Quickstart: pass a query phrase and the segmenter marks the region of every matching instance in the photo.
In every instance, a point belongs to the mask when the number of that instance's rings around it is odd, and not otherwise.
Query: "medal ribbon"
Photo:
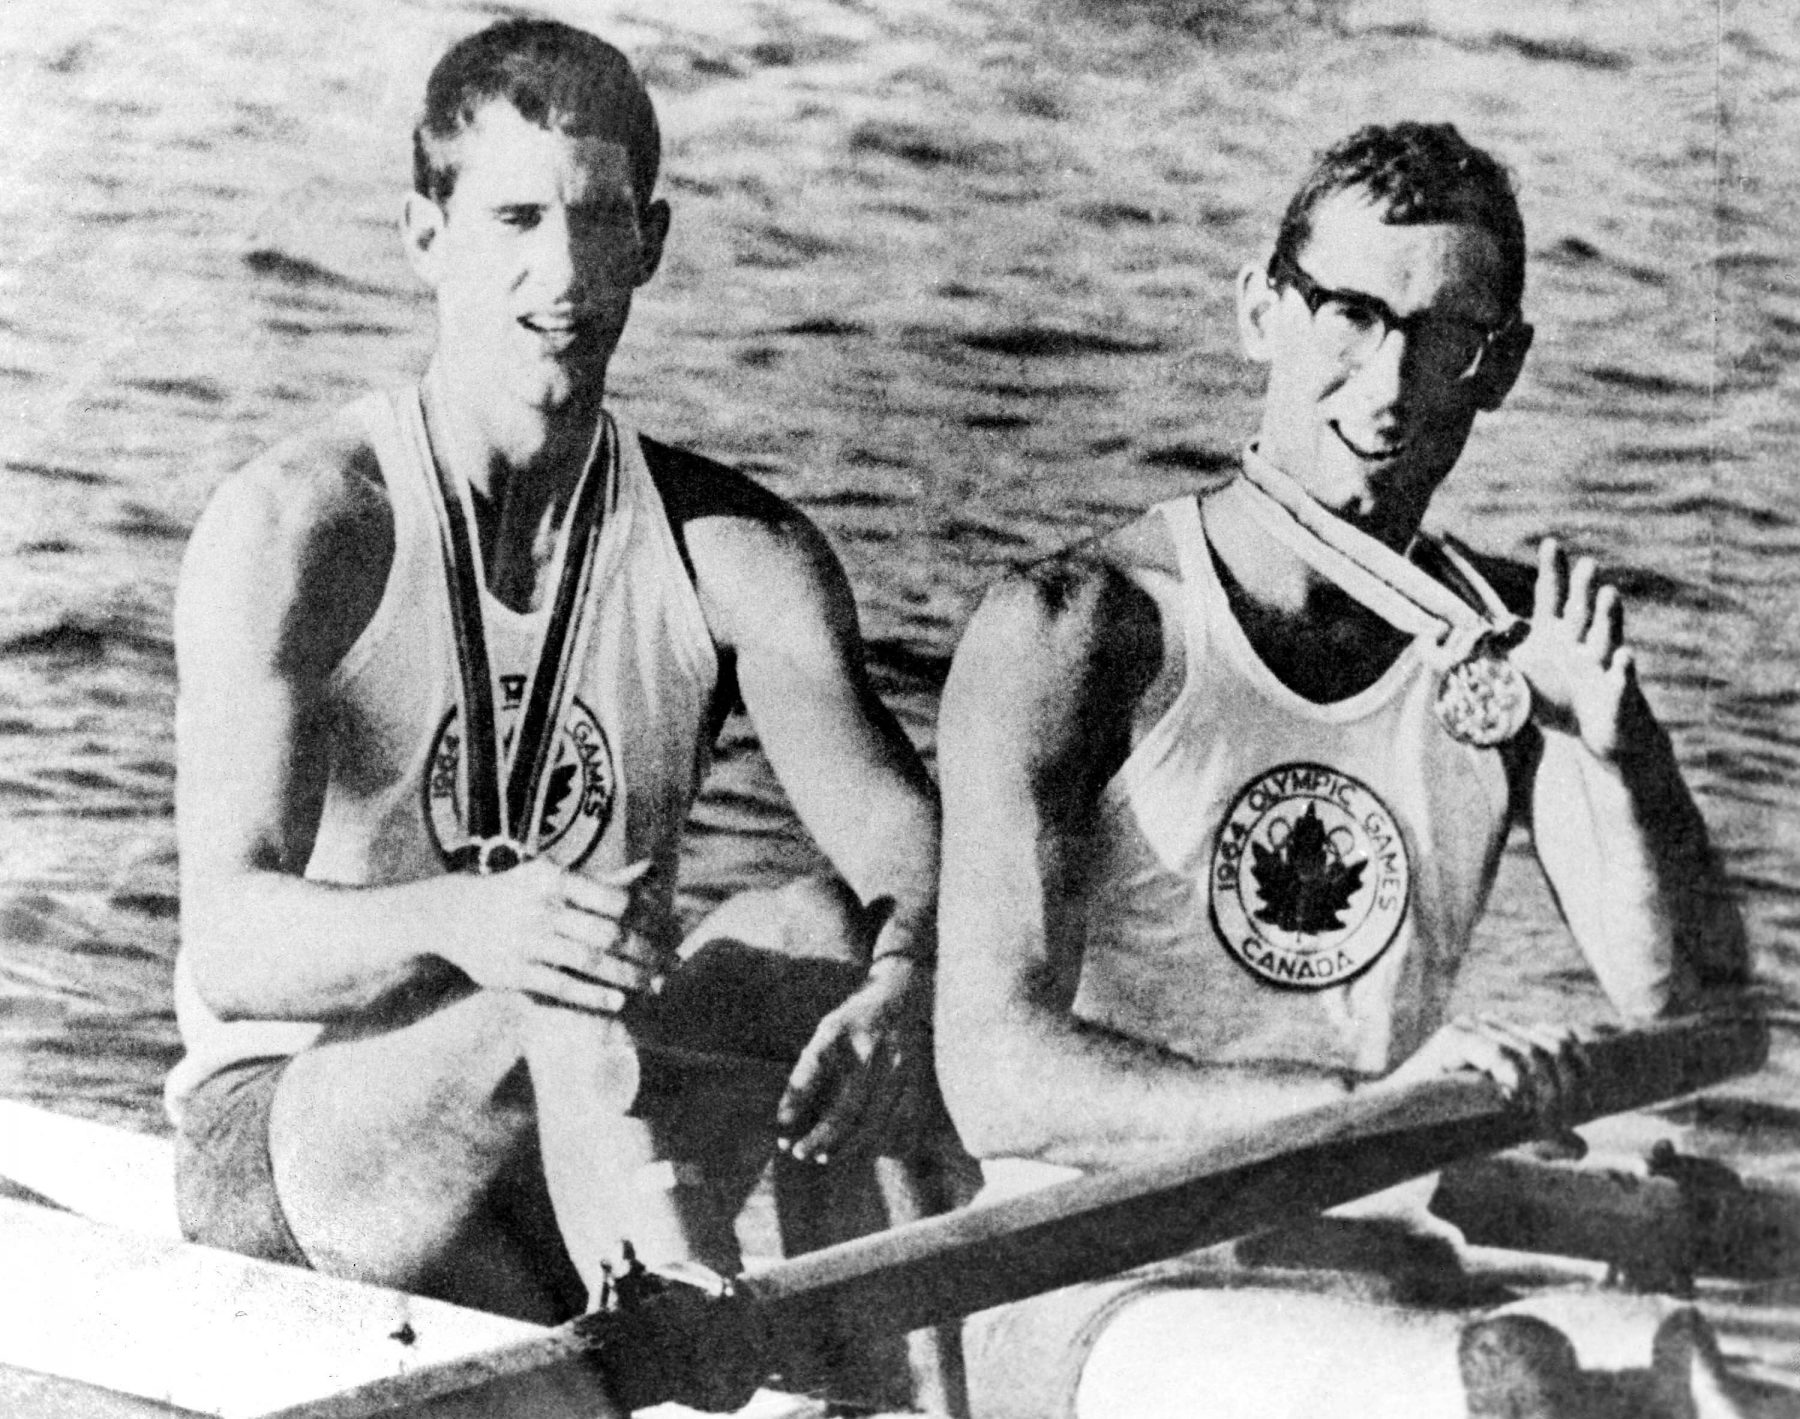
[[[515,860],[530,855],[543,804],[557,726],[562,718],[586,641],[600,534],[618,500],[620,457],[617,433],[610,416],[603,413],[558,538],[556,589],[524,694],[523,708],[509,753],[501,743],[492,664],[488,652],[481,601],[484,572],[467,489],[449,476],[427,446],[459,671],[458,706],[466,737],[462,760],[470,846],[453,855],[454,868],[486,867],[485,849],[495,844],[511,845]],[[595,466],[604,459],[605,472],[596,477]]]
[[[1484,609],[1478,609],[1412,561],[1329,511],[1311,497],[1298,483],[1252,449],[1245,450],[1242,465],[1243,484],[1251,496],[1248,505],[1263,527],[1314,569],[1395,628],[1414,637],[1428,662],[1441,671],[1465,660],[1486,635],[1510,632],[1518,622],[1482,585],[1465,558],[1448,546],[1440,549],[1449,570],[1480,599]]]

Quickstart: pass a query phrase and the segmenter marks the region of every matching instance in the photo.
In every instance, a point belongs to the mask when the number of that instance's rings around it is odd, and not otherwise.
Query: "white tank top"
[[[1188,497],[1155,508],[1173,535],[1180,575],[1176,608],[1186,652],[1185,680],[1172,706],[1138,743],[1102,793],[1090,861],[1083,965],[1074,1009],[1084,1019],[1206,1062],[1290,1061],[1379,1076],[1410,1055],[1441,1022],[1457,966],[1493,882],[1509,824],[1507,780],[1498,754],[1452,742],[1432,714],[1436,676],[1410,646],[1375,683],[1348,699],[1321,705],[1288,690],[1256,655],[1229,606],[1211,558],[1196,499]]]
[[[603,527],[594,575],[594,625],[558,733],[538,839],[548,856],[566,866],[596,873],[648,857],[654,864],[640,896],[644,929],[675,941],[674,896],[681,830],[710,760],[710,715],[719,667],[711,637],[635,433],[621,424],[618,500]],[[444,565],[430,483],[434,477],[418,393],[411,388],[366,398],[356,406],[380,464],[394,516],[394,555],[381,603],[329,681],[331,772],[306,878],[345,885],[392,885],[442,873],[447,855],[468,840],[459,774],[458,671]],[[177,1020],[187,1052],[166,1085],[172,1113],[195,1085],[232,1062],[295,1053],[317,1039],[319,1024],[220,1020],[200,999],[183,956],[174,973]],[[490,658],[504,691],[496,712],[504,734],[516,719],[548,607],[523,615],[507,608],[482,588],[482,612]]]

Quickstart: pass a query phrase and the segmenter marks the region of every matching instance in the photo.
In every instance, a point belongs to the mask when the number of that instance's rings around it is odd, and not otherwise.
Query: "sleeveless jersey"
[[[642,930],[674,940],[673,902],[681,829],[708,765],[718,660],[698,601],[636,434],[620,424],[619,496],[602,529],[594,574],[591,632],[553,747],[537,838],[541,851],[568,868],[598,872],[647,858],[654,864],[639,891]],[[381,467],[394,515],[394,555],[381,603],[330,679],[330,773],[306,878],[351,886],[399,884],[444,872],[448,856],[468,840],[462,784],[456,649],[432,490],[431,455],[417,391],[410,388],[365,399],[356,406]],[[222,1021],[202,1002],[183,959],[177,957],[176,1016],[187,1051],[166,1088],[172,1112],[194,1085],[236,1061],[295,1053],[316,1040],[322,1026],[297,1022]],[[504,736],[518,718],[548,607],[520,615],[481,588],[483,622],[500,693],[495,709]]]
[[[1141,739],[1103,791],[1086,876],[1085,951],[1074,1011],[1091,1022],[1207,1062],[1288,1061],[1380,1076],[1413,1052],[1442,1021],[1455,971],[1492,885],[1509,824],[1508,788],[1499,754],[1457,744],[1432,714],[1437,677],[1410,645],[1375,683],[1341,702],[1314,703],[1288,689],[1258,657],[1231,610],[1213,564],[1196,498],[1158,506],[1176,547],[1181,584],[1161,612],[1178,617],[1186,658],[1184,683],[1170,708]]]

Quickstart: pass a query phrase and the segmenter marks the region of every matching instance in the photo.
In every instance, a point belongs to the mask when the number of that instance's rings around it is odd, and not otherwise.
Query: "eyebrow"
[[[1311,284],[1320,297],[1330,297],[1366,305],[1382,313],[1387,324],[1400,327],[1435,318],[1448,318],[1463,321],[1491,332],[1500,332],[1516,322],[1520,315],[1517,307],[1497,320],[1458,309],[1437,310],[1430,306],[1406,316],[1400,315],[1391,304],[1379,297],[1352,287],[1341,287],[1329,285],[1301,267],[1297,259],[1284,253],[1276,260]]]
[[[566,203],[568,210],[575,213],[590,212],[608,213],[640,209],[634,199],[626,194],[602,193],[582,197],[579,201]],[[499,199],[488,204],[487,210],[497,214],[535,212],[540,212],[555,204],[553,201],[540,198]]]

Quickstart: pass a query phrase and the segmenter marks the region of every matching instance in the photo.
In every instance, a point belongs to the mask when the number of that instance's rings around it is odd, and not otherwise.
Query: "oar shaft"
[[[1464,1073],[1401,1088],[1378,1087],[1166,1160],[1069,1181],[988,1207],[952,1213],[784,1261],[740,1281],[734,1299],[651,1317],[634,1333],[631,1316],[589,1316],[537,1338],[439,1369],[417,1372],[285,1412],[269,1419],[359,1419],[462,1413],[453,1396],[466,1385],[480,1385],[485,1400],[499,1400],[512,1384],[570,1367],[603,1370],[616,1395],[636,1406],[680,1392],[678,1352],[725,1357],[733,1340],[760,1333],[777,1363],[789,1335],[805,1334],[815,1315],[849,1305],[901,1332],[1257,1231],[1432,1171],[1460,1157],[1516,1144],[1534,1134],[1534,1121],[1506,1103],[1487,1079]],[[1660,1102],[1761,1067],[1769,1047],[1766,1028],[1756,1019],[1705,1019],[1671,1022],[1600,1039],[1588,1049],[1593,1066],[1575,1123]],[[679,1334],[713,1325],[718,1336]]]
[[[1239,1236],[1392,1186],[1461,1158],[1526,1141],[1537,1130],[1533,1119],[1506,1103],[1487,1078],[1463,1073],[1396,1089],[1378,1087],[1162,1162],[1072,1180],[994,1205],[952,1213],[787,1260],[739,1283],[775,1327],[799,1323],[817,1306],[880,1315],[899,1331],[1093,1279]],[[1761,1022],[1722,1019],[1673,1022],[1602,1038],[1588,1047],[1593,1068],[1573,1123],[1643,1107],[1760,1067],[1768,1048]]]

